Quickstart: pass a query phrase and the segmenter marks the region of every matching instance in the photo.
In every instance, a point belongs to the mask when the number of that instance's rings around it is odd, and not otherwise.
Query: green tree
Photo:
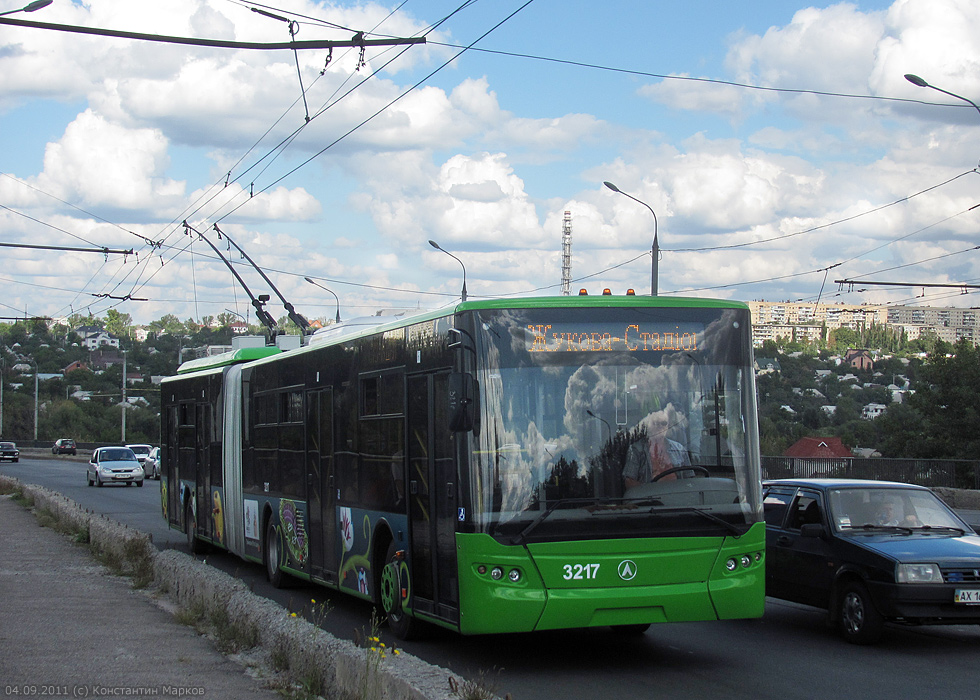
[[[949,458],[975,459],[980,442],[980,414],[976,407],[976,392],[980,391],[980,349],[963,340],[953,348],[941,341],[936,341],[935,346],[940,352],[931,355],[925,363],[914,362],[909,365],[908,373],[916,390],[905,404],[892,404],[883,416],[876,421],[881,437],[879,448],[883,455],[896,457]]]
[[[122,313],[115,309],[109,309],[106,313],[105,328],[108,332],[117,337],[121,337],[127,335],[132,322],[131,315]]]
[[[885,413],[875,421],[881,435],[878,445],[878,449],[883,456],[901,458],[924,457],[924,445],[925,425],[922,415],[909,404],[902,403],[891,405]]]
[[[921,367],[915,393],[909,398],[909,406],[921,417],[922,427],[918,434],[912,456],[939,458],[975,459],[980,452],[980,410],[977,405],[977,397],[980,393],[980,349],[962,339],[953,349],[941,341],[937,343],[937,352]],[[941,352],[949,348],[953,352]]]
[[[830,333],[830,338],[829,343],[838,353],[842,353],[850,348],[862,347],[862,341],[861,334],[849,328],[842,327],[834,330]]]

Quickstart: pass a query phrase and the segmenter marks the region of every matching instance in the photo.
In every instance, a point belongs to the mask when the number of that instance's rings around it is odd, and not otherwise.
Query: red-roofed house
[[[783,456],[803,458],[850,458],[854,456],[851,450],[844,445],[839,437],[804,437],[784,451]]]

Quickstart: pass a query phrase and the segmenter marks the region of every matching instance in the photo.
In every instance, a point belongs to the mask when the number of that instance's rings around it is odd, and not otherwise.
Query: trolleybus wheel
[[[652,624],[648,623],[646,624],[614,625],[612,627],[613,631],[618,634],[625,636],[642,636]]]
[[[274,588],[282,588],[284,585],[285,575],[280,568],[280,540],[278,530],[272,517],[270,517],[267,524],[264,550],[265,554],[265,564],[267,579]]]
[[[387,618],[389,628],[396,637],[403,640],[408,640],[417,636],[419,624],[402,609],[402,588],[409,584],[401,579],[408,574],[399,570],[403,562],[397,555],[398,548],[391,542],[386,553],[385,562],[381,575],[380,601],[383,611]]]
[[[193,507],[188,497],[188,501],[185,506],[184,521],[188,548],[192,554],[200,554],[203,550],[203,544],[196,538],[196,522],[194,516]]]

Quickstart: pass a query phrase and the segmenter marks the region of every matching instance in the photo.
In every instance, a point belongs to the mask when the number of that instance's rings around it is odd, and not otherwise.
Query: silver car
[[[154,447],[143,462],[145,478],[160,480],[160,447]],[[136,458],[140,458],[138,454]]]
[[[89,486],[96,485],[100,487],[107,483],[124,483],[128,485],[134,483],[142,488],[144,479],[144,470],[133,451],[127,447],[102,447],[95,450],[86,469],[86,477]]]

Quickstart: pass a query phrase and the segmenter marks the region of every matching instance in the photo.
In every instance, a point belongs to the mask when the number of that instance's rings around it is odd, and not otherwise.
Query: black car
[[[0,442],[0,461],[9,460],[13,462],[19,462],[19,451],[14,442]]]
[[[52,448],[52,453],[57,455],[64,454],[77,455],[77,449],[74,439],[59,439],[54,444]]]
[[[980,536],[927,488],[891,482],[827,479],[793,479],[764,482],[764,505],[767,533],[766,595],[824,608],[848,642],[867,645],[880,639],[885,621],[908,624],[980,624]]]

